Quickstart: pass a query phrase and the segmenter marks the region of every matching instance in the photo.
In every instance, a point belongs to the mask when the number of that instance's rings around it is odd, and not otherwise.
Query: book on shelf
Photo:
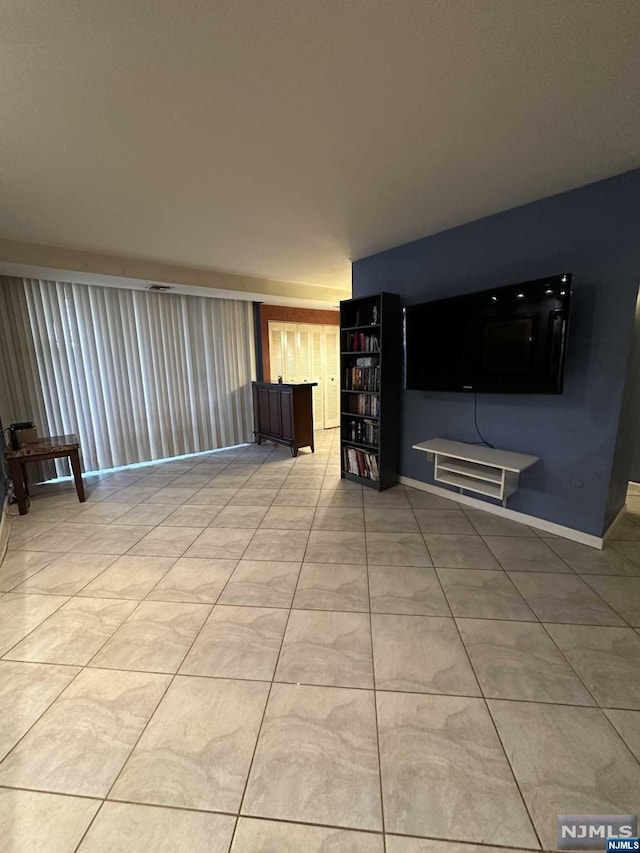
[[[343,449],[343,458],[345,470],[352,474],[368,479],[378,481],[379,477],[378,459],[376,453],[359,450],[355,448],[345,446]]]
[[[344,431],[347,440],[362,444],[366,444],[376,446],[379,442],[379,426],[377,422],[362,420],[351,420],[344,423]]]
[[[363,367],[354,366],[356,367],[348,367],[345,372],[345,390],[371,391],[379,391],[379,366]]]
[[[353,395],[344,395],[348,397],[345,403],[347,412],[353,414],[375,417],[379,417],[379,396],[376,394],[357,394]]]
[[[347,351],[360,352],[379,351],[379,335],[369,335],[359,332],[353,332],[348,334],[347,341]]]

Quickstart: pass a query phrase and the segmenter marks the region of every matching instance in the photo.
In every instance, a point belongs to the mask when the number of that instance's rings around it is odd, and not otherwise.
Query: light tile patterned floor
[[[316,453],[292,459],[286,449],[254,445],[92,478],[88,503],[80,505],[68,485],[40,488],[29,515],[12,521],[9,550],[0,568],[0,846],[6,852],[89,853],[120,851],[244,853],[454,853],[554,849],[557,813],[638,813],[640,801],[640,495],[630,494],[628,515],[602,553],[401,485],[380,495],[340,480],[337,432],[318,433]]]

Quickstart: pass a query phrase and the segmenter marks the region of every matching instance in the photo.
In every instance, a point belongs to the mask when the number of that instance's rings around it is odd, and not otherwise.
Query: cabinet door
[[[292,395],[290,391],[283,391],[280,394],[281,422],[281,434],[284,439],[293,439],[293,422],[292,399]]]
[[[270,433],[269,406],[268,390],[265,388],[258,388],[257,401],[258,399],[257,416],[258,430],[263,433]]]
[[[280,400],[281,392],[275,388],[274,390],[268,389],[268,396],[269,428],[269,432],[274,435],[281,435],[281,407]]]

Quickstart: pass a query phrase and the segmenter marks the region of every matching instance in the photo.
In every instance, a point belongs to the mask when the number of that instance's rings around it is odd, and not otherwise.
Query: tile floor
[[[41,488],[28,516],[12,521],[9,550],[0,568],[0,845],[6,853],[128,851],[368,853],[451,853],[554,849],[557,813],[637,813],[640,809],[640,495],[629,496],[629,514],[602,553],[401,485],[380,495],[340,480],[336,431],[318,434],[316,451],[292,459],[283,448],[249,446],[102,476],[88,483],[89,501],[80,506],[68,485]]]

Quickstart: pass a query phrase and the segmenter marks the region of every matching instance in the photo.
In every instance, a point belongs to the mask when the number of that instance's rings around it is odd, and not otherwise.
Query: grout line
[[[171,686],[175,680],[179,670],[201,633],[207,623],[215,605],[211,605],[206,618],[195,635],[189,647],[183,656],[182,660],[170,679],[166,687],[148,718],[125,760],[95,813],[82,835],[78,843],[75,848],[75,853],[79,850],[94,822],[100,813],[112,790],[117,783],[146,730],[168,692]],[[115,635],[119,629],[116,630],[106,642],[109,642]],[[104,646],[106,643],[101,647],[100,652]]]
[[[95,813],[92,817],[81,836],[77,845],[73,849],[74,853],[78,853],[77,852],[84,841],[94,823],[101,812],[106,801],[102,798]]]
[[[386,833],[391,836],[406,839],[426,840],[440,842],[453,847],[458,847],[461,845],[468,845],[472,851],[477,848],[479,852],[486,850],[492,852],[497,850],[506,853],[521,853],[521,851],[531,851],[531,853],[556,853],[555,849],[543,848],[521,847],[523,846],[514,847],[497,844],[491,842],[460,840],[455,840],[441,836],[430,836],[432,835],[419,836],[398,832]]]
[[[238,806],[238,820],[242,814],[242,810],[254,762],[261,736],[263,727],[273,688],[275,676],[284,644],[291,614],[292,607],[290,605],[287,615],[280,643],[267,693],[262,715],[258,729],[242,792]],[[300,561],[300,565],[295,585],[292,592],[291,603],[293,603],[302,568],[303,561]],[[230,850],[233,845],[238,821],[236,821],[230,844]]]
[[[91,579],[75,593],[62,593],[54,591],[24,590],[17,590],[15,587],[2,593],[25,597],[36,595],[67,598],[67,601],[62,604],[9,649],[4,654],[4,658],[18,644],[28,637],[55,615],[74,598],[86,598],[119,601],[135,601],[139,603],[148,600],[169,603],[200,604],[208,604],[213,603],[208,601],[195,601],[191,599],[148,599],[164,578],[175,566],[182,557],[174,558],[174,562],[143,598],[137,598],[120,596],[114,593],[107,595],[100,594],[88,595],[84,594],[86,587],[95,581],[105,572],[122,556],[128,556],[127,552],[123,555],[100,555],[104,556],[113,556],[114,560],[110,565],[99,571],[95,578]],[[616,625],[588,622],[564,621],[545,619],[548,624],[561,624],[588,627],[628,628],[634,631],[634,627],[627,620],[605,601],[605,605],[624,621],[625,625]],[[444,618],[473,619],[493,621],[539,622],[543,621],[532,612],[534,618],[524,619],[516,619],[510,616],[494,616],[462,615],[454,614]],[[381,610],[371,612],[389,615],[414,615],[426,617],[442,617],[442,614],[431,614],[427,613],[417,614],[407,614],[403,612]],[[319,610],[335,612],[369,612],[362,610],[351,610],[332,608],[297,607],[293,609],[316,611]],[[448,567],[415,567],[420,568],[434,568],[439,582],[442,586],[442,582],[438,574],[439,570],[448,571],[480,572],[488,570],[463,569],[452,569]],[[225,559],[236,562],[236,567],[242,558],[211,558],[215,559]],[[527,603],[526,599],[514,585],[515,592]],[[33,575],[33,577],[51,567],[47,565]],[[245,604],[240,606],[253,607],[263,607],[264,605]],[[508,572],[504,573],[508,578],[513,586],[513,581]],[[443,587],[444,594],[448,604],[448,596]],[[244,528],[219,528],[223,529],[235,529],[239,530]],[[236,606],[232,604],[225,604],[219,606]],[[42,663],[55,663],[46,661],[38,661]],[[597,577],[610,577],[609,574]],[[276,606],[275,609],[288,609]],[[305,532],[300,529],[293,532]],[[558,573],[562,576],[566,576],[566,573]],[[295,560],[285,562],[299,562]],[[349,564],[360,566],[363,564]],[[406,568],[414,568],[409,566]]]
[[[602,706],[581,675],[573,665],[568,657],[548,630],[545,623],[541,623],[544,630],[558,650],[562,657],[570,668],[575,674],[589,696],[593,698],[595,705],[619,739],[624,743],[632,757],[640,766],[640,757],[635,754],[620,732],[619,733],[604,710],[632,710],[627,708],[623,708],[619,709],[608,706]],[[588,706],[570,706],[573,707],[590,707]],[[599,626],[588,626],[591,627],[601,627]]]
[[[49,711],[63,697],[66,692],[74,683],[86,669],[94,669],[89,666],[89,662],[82,664],[54,664],[41,662],[37,662],[43,665],[50,665],[52,666],[61,665],[65,666],[78,667],[78,671],[75,675],[64,688],[46,708],[42,712],[34,722],[29,727],[4,756],[0,762],[0,767],[4,762],[13,752],[16,748]],[[98,654],[122,624],[122,622],[117,627],[101,645],[99,649],[95,653],[90,660]],[[132,614],[138,607],[134,607],[134,608],[131,612]],[[131,614],[128,614],[123,621],[124,622]],[[110,601],[114,599],[105,599],[104,600]],[[54,612],[57,613],[60,608]],[[129,670],[120,670],[124,672]],[[13,661],[17,663],[21,661]]]
[[[439,573],[440,570],[446,571],[449,570],[442,567],[437,567],[435,571],[446,599],[450,605],[453,618],[457,619],[461,618],[476,619],[482,619],[488,621],[513,621],[520,622],[539,623],[540,619],[507,573],[502,570],[503,575],[509,582],[515,594],[521,599],[532,615],[533,619],[516,619],[504,617],[491,617],[471,616],[467,615],[461,616],[453,613],[453,608],[449,600],[446,589],[442,583]],[[493,570],[453,569],[453,571],[495,571]]]
[[[482,684],[462,635],[456,619],[453,619],[457,634],[474,677],[480,693],[481,700],[488,715],[499,743],[502,749],[505,760],[510,771],[515,785],[528,818],[532,829],[540,847],[542,848],[542,842],[526,801],[517,779],[506,749],[497,729],[495,722],[492,717]]]
[[[66,600],[60,603],[57,608],[49,614],[41,621],[3,653],[0,659],[4,660],[5,658],[10,661],[10,658],[6,658],[6,656],[21,643],[33,634],[37,630],[44,625],[49,619],[57,614],[68,602],[72,600],[73,596],[58,596],[54,594],[50,594],[52,598],[66,598]],[[30,593],[17,593],[17,595],[22,595],[26,598]],[[12,595],[15,593],[7,593]]]
[[[93,795],[79,794],[68,792],[63,792],[51,790],[44,788],[29,788],[18,785],[7,785],[5,782],[0,785],[0,790],[21,791],[23,792],[48,794],[54,796],[74,799],[89,800],[96,802],[101,802],[101,798]]]
[[[635,753],[621,732],[619,732],[605,711],[612,710],[631,710],[627,709],[604,708],[600,707],[599,709],[607,721],[607,722],[615,734],[623,743],[634,760],[640,765],[640,756]]]
[[[87,827],[75,849],[76,853],[79,849],[97,816],[100,812],[104,804],[108,799],[111,792],[117,783],[129,762],[135,750],[174,682],[182,665],[188,655],[191,651],[213,612],[215,605],[211,605],[207,618],[203,622],[185,653],[180,663],[170,678],[166,687],[148,718],[135,742],[132,746],[125,760],[119,770],[107,792],[102,799],[102,802],[96,813]],[[229,577],[220,593],[221,594],[229,581]],[[115,635],[112,635],[107,642]]]
[[[515,785],[526,813],[529,819],[531,827],[538,841],[540,848],[544,849],[543,843],[532,815],[509,757],[507,750],[492,714],[487,698],[482,691],[482,701],[489,718],[497,739],[502,749],[505,760],[510,771]]]
[[[323,828],[335,830],[349,834],[352,833],[364,833],[375,837],[383,835],[382,830],[372,830],[368,828],[347,826],[334,824],[323,823],[319,824],[308,821],[298,820],[288,818],[237,814],[238,820],[257,821],[261,821],[279,824],[283,823],[291,826]]]
[[[622,613],[607,602],[597,589],[589,582],[588,577],[594,577],[594,575],[590,575],[586,578],[582,578],[583,582],[602,600],[606,607],[610,609],[624,621],[626,626],[632,629],[635,627],[631,623]],[[626,627],[624,626],[601,626],[604,627]]]
[[[373,615],[371,611],[371,595],[369,573],[369,558],[367,541],[366,512],[363,511],[363,516],[365,559],[366,578],[367,586],[367,597],[369,604],[369,622],[372,678],[376,745],[377,756],[378,760],[378,777],[380,801],[380,812],[382,831],[386,832],[385,814],[384,807],[384,797],[382,773],[382,766],[378,712],[377,692],[377,688],[375,668],[375,658],[373,636]],[[387,852],[386,835],[383,835],[383,852]]]
[[[507,539],[511,540],[520,538],[538,542],[532,537],[516,537],[493,535],[488,535],[484,534],[481,538],[496,560],[505,571],[517,571],[529,573],[545,573],[537,570],[529,571],[520,569],[506,568],[499,559],[491,547],[490,541],[496,538]],[[557,557],[566,568],[564,571],[550,569],[548,573],[576,575],[576,573],[566,561],[552,549],[554,557]]]
[[[352,691],[373,692],[373,687],[368,687],[327,684],[316,682],[279,680],[275,678],[271,679],[244,676],[214,675],[208,675],[176,671],[135,669],[100,665],[96,666],[87,665],[81,669],[98,670],[109,672],[130,672],[143,675],[178,676],[182,678],[190,678],[229,681],[249,681],[259,683],[269,683],[327,688],[334,690],[342,689]],[[608,711],[628,711],[635,713],[635,709],[610,705],[605,706],[598,704],[596,700],[589,705],[566,702],[553,702],[548,700],[526,699],[485,694],[487,699],[516,703]],[[457,692],[416,691],[397,689],[391,689],[377,687],[375,692],[399,694],[413,696],[437,696],[476,699],[483,698],[477,694],[469,694]],[[9,661],[27,665],[44,665],[39,663],[20,661]],[[70,686],[66,685],[59,695]],[[59,665],[74,668],[74,665]]]

